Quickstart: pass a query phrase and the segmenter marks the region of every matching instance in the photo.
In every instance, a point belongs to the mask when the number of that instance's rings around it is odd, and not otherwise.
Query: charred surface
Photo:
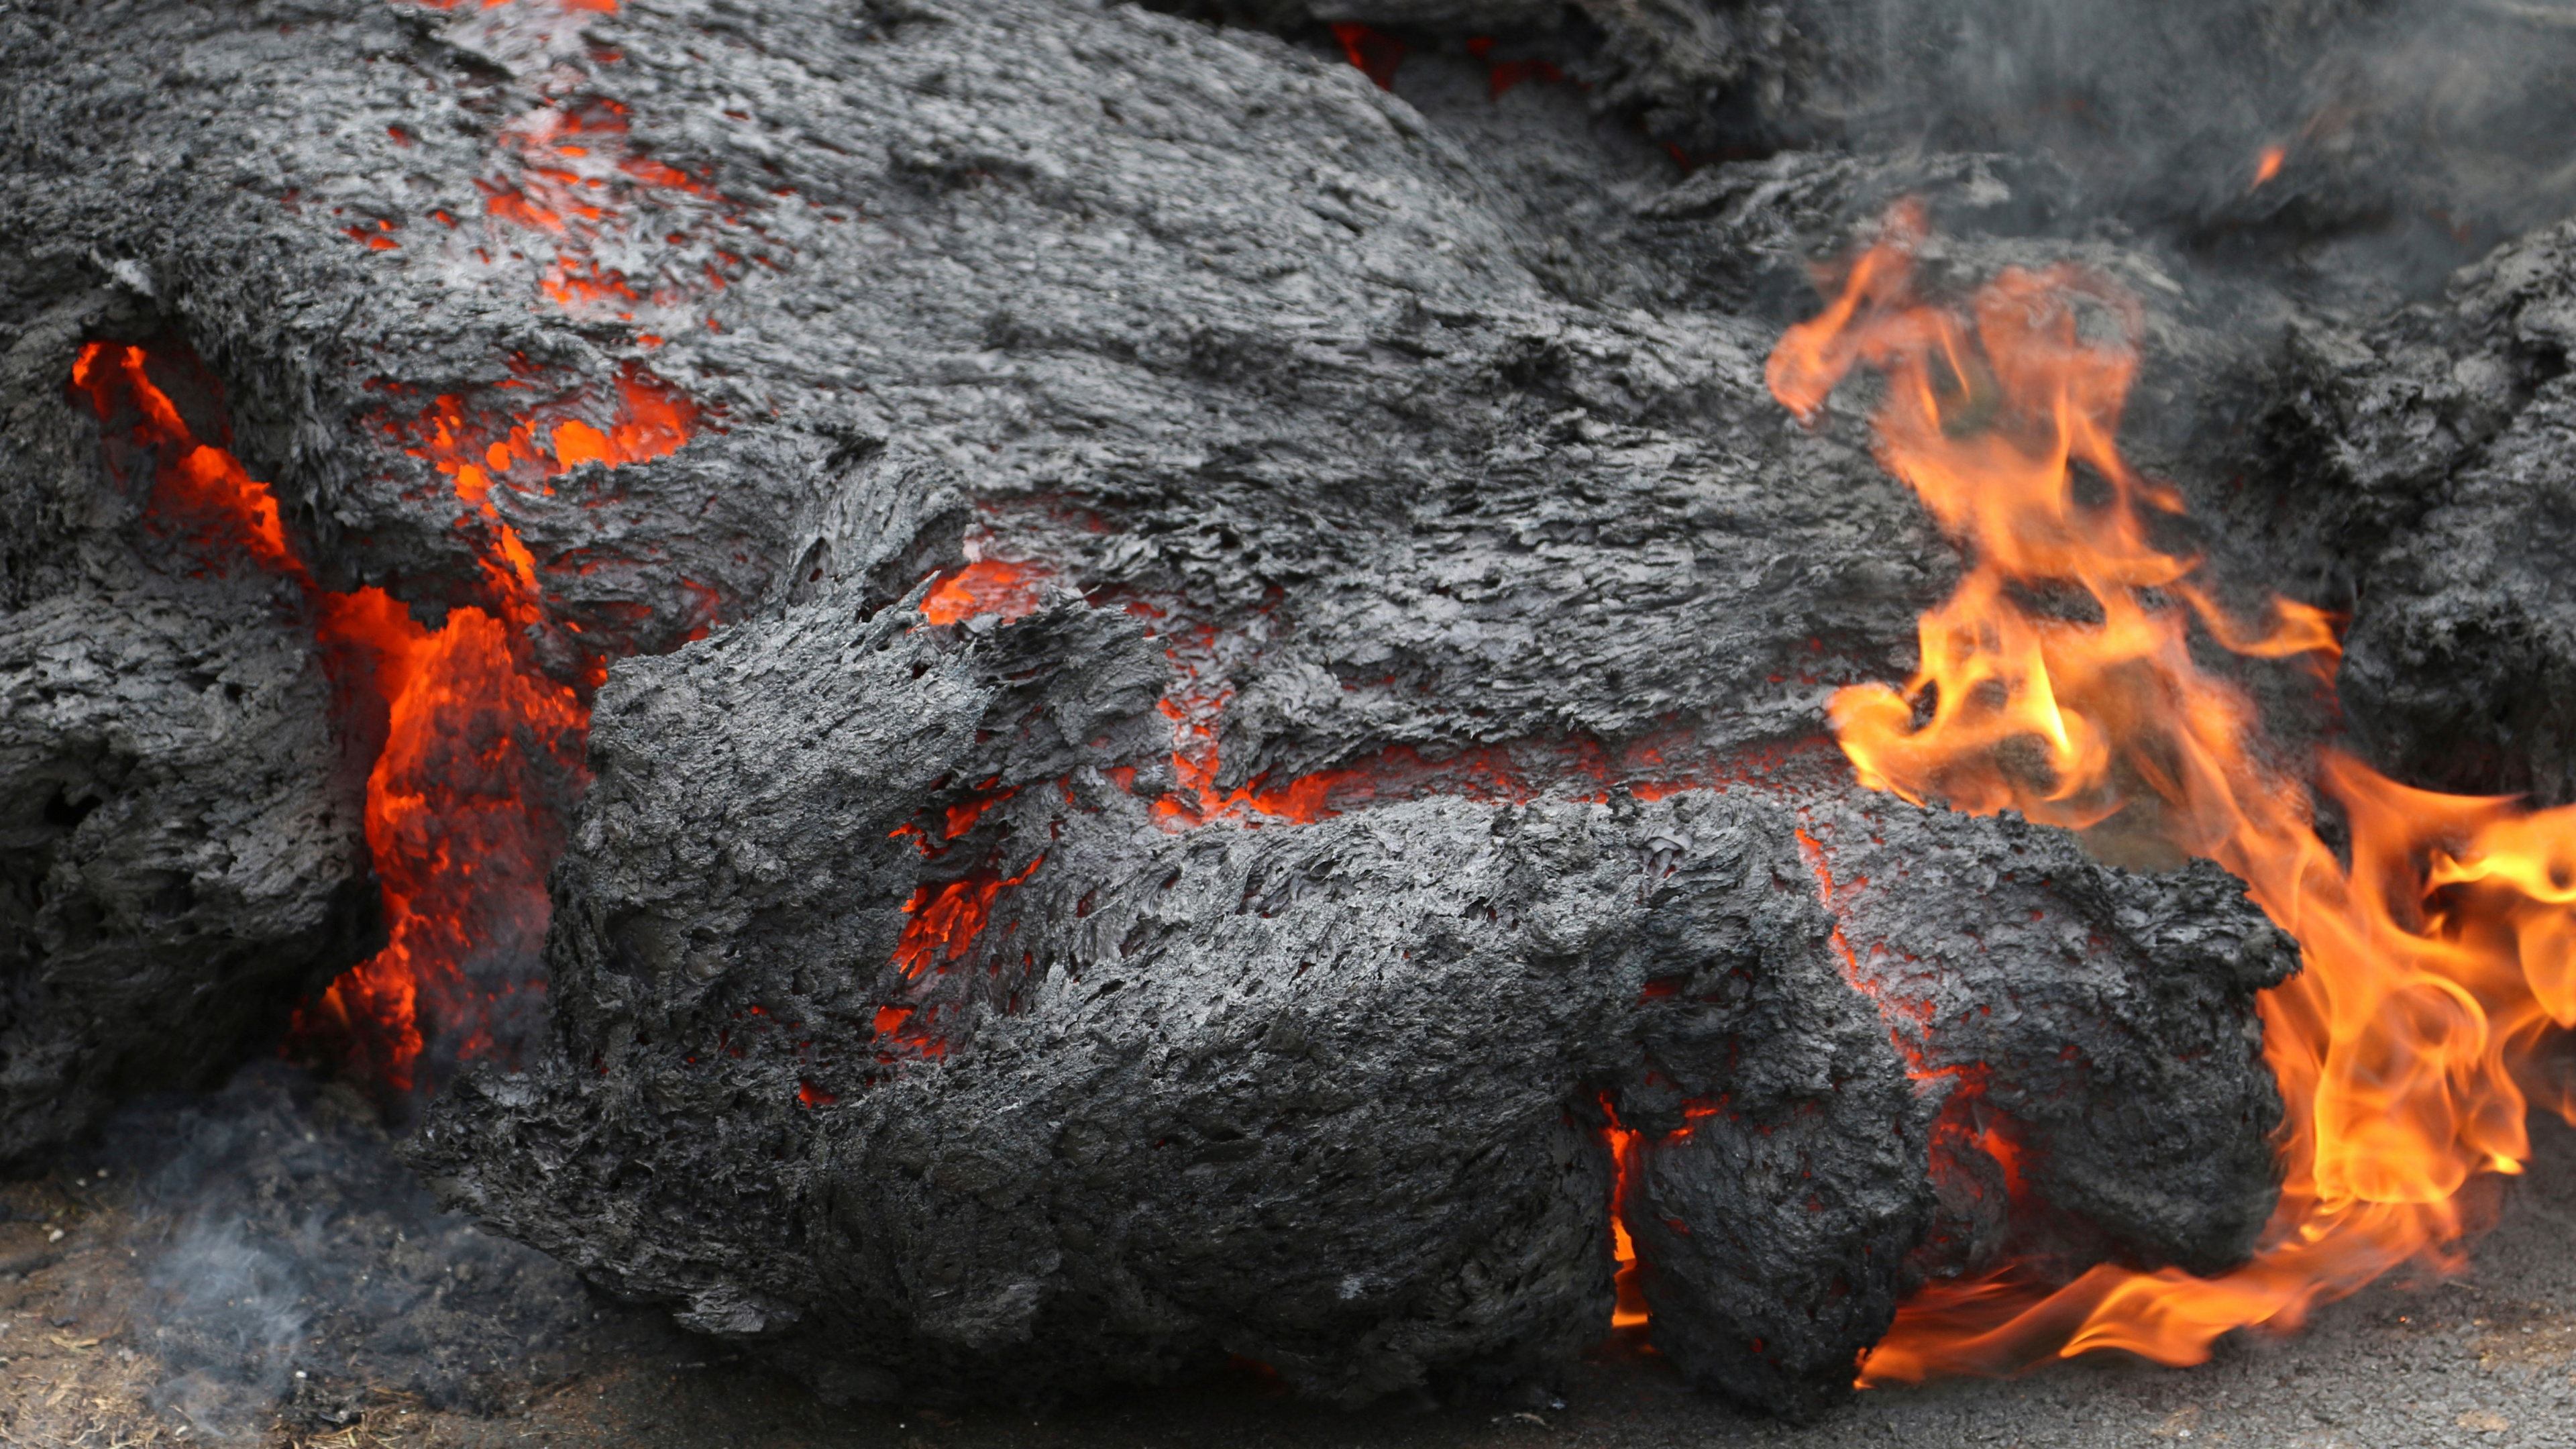
[[[359,824],[357,779],[329,730],[330,689],[309,642],[291,630],[292,604],[248,586],[230,592],[231,611],[152,589],[62,594],[0,618],[0,1037],[0,1160],[22,1159],[75,1137],[119,1097],[143,1089],[213,1086],[249,1050],[275,1042],[287,1008],[364,950],[379,925]]]
[[[552,882],[545,1034],[458,1082],[407,1150],[443,1194],[612,1288],[865,1398],[1162,1381],[1239,1353],[1327,1397],[1541,1378],[1609,1321],[1614,1197],[1638,1250],[1655,1345],[1697,1381],[1785,1414],[1830,1404],[1910,1283],[2033,1252],[2070,1273],[2103,1256],[2210,1269],[2241,1255],[2275,1188],[2252,998],[2290,959],[2225,878],[2095,865],[2065,835],[1865,800],[1817,747],[1835,686],[1911,672],[1916,616],[1950,587],[1954,556],[1846,417],[1807,432],[1770,400],[1760,364],[1816,257],[1905,191],[1973,235],[1924,258],[1956,279],[2071,256],[2159,299],[2136,426],[2153,465],[2211,458],[2209,390],[2254,349],[2226,326],[2288,312],[2251,282],[2186,303],[2171,250],[2089,223],[2091,171],[2032,157],[1785,154],[1682,172],[1664,152],[1822,134],[1787,81],[1832,34],[1730,6],[1591,4],[1553,33],[1541,6],[1312,7],[1268,19],[1566,34],[1597,84],[1495,91],[1491,71],[1426,44],[1402,98],[1320,48],[1133,9],[1014,0],[845,7],[759,3],[441,12],[351,0],[286,8],[141,4],[1,17],[18,114],[0,228],[11,345],[0,681],[45,705],[0,723],[11,910],[101,919],[99,999],[143,1002],[111,1030],[54,1003],[8,1080],[97,1080],[22,1133],[29,1148],[74,1131],[206,991],[289,993],[363,954],[365,723],[336,705],[306,610],[320,594],[386,587],[418,627],[483,610],[518,674],[590,707],[589,785]],[[180,342],[223,384],[194,429],[270,484],[312,587],[200,568],[151,531],[113,420],[63,387],[83,342]],[[2545,306],[2511,344],[2541,422]],[[74,690],[61,639],[100,645],[137,638]],[[106,834],[179,803],[198,835]],[[1623,1188],[1609,1132],[1636,1134]]]
[[[1108,718],[1144,719],[1163,671],[1122,615],[1043,612],[949,658],[915,614],[890,610],[818,650],[846,609],[820,603],[673,658],[634,706],[613,687],[555,941],[572,1045],[593,1067],[463,1084],[411,1150],[449,1195],[639,1296],[685,1300],[689,1322],[775,1348],[844,1391],[880,1398],[1009,1382],[1028,1393],[1167,1377],[1229,1351],[1262,1360],[1314,1391],[1352,1399],[1461,1375],[1504,1383],[1546,1370],[1598,1335],[1609,1311],[1611,1163],[1596,1130],[1605,1102],[1659,1133],[1640,1207],[1707,1236],[1714,1252],[1660,1263],[1682,1323],[1667,1351],[1754,1399],[1799,1409],[1884,1327],[1923,1213],[1923,1118],[1873,1009],[1834,973],[1829,931],[1780,806],[1702,793],[1655,805],[1395,803],[1340,822],[1169,835],[1141,801],[1050,741],[1103,729],[1084,691],[1127,698]],[[936,899],[899,828],[980,737],[989,789],[1029,789],[989,866],[1017,881],[976,935],[902,968],[901,922]],[[783,779],[777,808],[673,831],[635,830],[619,800],[665,800],[668,771],[735,800],[766,751],[698,758],[689,725],[729,653],[735,677],[767,680],[841,723],[817,733],[735,706],[748,740],[801,739],[799,771],[852,786]],[[716,860],[757,861],[799,913],[734,919],[648,840],[678,836]],[[1041,659],[1038,716],[968,680],[1013,659]],[[1107,629],[1133,663],[1094,662],[1063,636]],[[1685,1128],[1683,1094],[1732,1095],[1722,1121]],[[630,946],[643,938],[697,943],[699,969]],[[820,882],[852,926],[810,916]],[[710,1185],[727,1183],[730,1207],[706,1218]],[[1838,1314],[1807,1321],[1831,1280]],[[632,881],[610,905],[589,881]]]
[[[2563,223],[2506,246],[2455,276],[2443,302],[2408,308],[2370,327],[2317,318],[2293,334],[2269,422],[2270,462],[2299,506],[2275,537],[2326,559],[2352,610],[2347,659],[2338,682],[2355,739],[2377,762],[2426,787],[2481,793],[2525,792],[2544,805],[2576,800],[2576,598],[2565,562],[2576,547],[2576,422],[2567,373],[2576,320],[2576,238]]]

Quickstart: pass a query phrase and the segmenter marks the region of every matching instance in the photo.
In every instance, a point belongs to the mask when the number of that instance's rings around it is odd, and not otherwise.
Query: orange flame
[[[2438,1271],[2457,1267],[2464,1224],[2456,1196],[2476,1174],[2518,1172],[2527,1150],[2523,1075],[2541,1035],[2576,1019],[2576,807],[2535,813],[2508,802],[2409,790],[2332,751],[2319,760],[2314,785],[2341,808],[2351,831],[2349,866],[2316,834],[2310,785],[2267,766],[2252,702],[2192,660],[2191,627],[2244,656],[2308,659],[2329,674],[2336,648],[2328,615],[2282,599],[2259,629],[2230,620],[2195,578],[2197,563],[2157,545],[2158,521],[2183,511],[2180,495],[2131,471],[2113,441],[2136,362],[2137,305],[2102,279],[2072,268],[2004,272],[1959,313],[1915,299],[1910,270],[1924,215],[1904,206],[1821,315],[1785,334],[1768,363],[1773,394],[1803,418],[1817,417],[1835,383],[1861,362],[1885,375],[1888,394],[1874,421],[1880,456],[1966,549],[1972,566],[1951,598],[1920,621],[1921,671],[1904,687],[1844,688],[1829,705],[1837,735],[1865,785],[1979,814],[2005,810],[2080,831],[2104,855],[2175,850],[2215,860],[2249,882],[2249,896],[2300,942],[2305,970],[2262,998],[2266,1053],[2286,1101],[2281,1204],[2248,1265],[2214,1278],[2100,1266],[2054,1291],[2019,1268],[1916,1295],[1863,1366],[1863,1384],[1916,1380],[1938,1372],[2008,1372],[2044,1358],[2117,1347],[2172,1365],[2204,1360],[2214,1339],[2236,1327],[2294,1328],[2309,1310],[2411,1262]]]
[[[2275,179],[2279,175],[2285,160],[2285,148],[2277,144],[2265,148],[2259,155],[2254,177],[2249,191],[2259,188]]]

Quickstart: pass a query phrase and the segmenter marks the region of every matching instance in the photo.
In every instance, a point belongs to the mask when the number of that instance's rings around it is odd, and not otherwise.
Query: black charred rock
[[[311,643],[277,618],[279,602],[256,586],[230,590],[231,617],[202,609],[203,600],[138,589],[61,595],[0,618],[0,1160],[18,1160],[77,1135],[119,1097],[138,1090],[215,1085],[246,1051],[275,1040],[288,1007],[365,949],[376,923],[376,896],[365,859],[358,784],[328,727],[330,690]]]
[[[1935,1148],[1946,1217],[1919,1261],[1925,1272],[1944,1277],[2020,1258],[2067,1264],[2123,1254],[2215,1273],[2249,1253],[2276,1200],[2277,1177],[2268,1143],[2248,1129],[2278,1121],[2282,1108],[2250,1007],[2256,992],[2285,980],[2299,965],[2295,945],[2246,898],[2244,884],[2205,860],[2154,873],[2100,864],[2066,831],[1914,808],[1883,796],[1856,796],[1812,808],[1807,828],[1859,980],[1884,1009],[1920,1080],[1944,1099]],[[2007,1158],[2025,1197],[1969,1190]],[[1961,1150],[1963,1138],[2003,1136],[2006,1150]],[[1960,899],[1979,903],[1973,914],[1944,911]]]
[[[1930,1141],[1946,1093],[1878,1002],[1937,979],[1944,1010],[2001,1024],[1938,1037],[1941,1067],[1975,1063],[1986,1111],[2022,1123],[2035,1190],[2094,1224],[2075,1250],[2216,1262],[2245,1249],[2272,1190],[2263,1137],[2279,1108],[2254,1052],[2249,996],[2286,969],[2286,948],[2217,877],[2164,887],[2089,864],[2062,835],[1937,815],[1894,848],[1911,861],[1963,860],[1850,916],[1876,963],[1887,939],[1961,970],[1893,981],[1847,970],[1794,794],[1757,786],[1499,805],[1421,798],[1313,822],[1230,820],[1173,832],[1162,781],[1108,777],[1169,678],[1130,619],[1067,601],[982,636],[828,598],[618,674],[593,728],[596,781],[559,880],[552,953],[564,1058],[529,1076],[468,1076],[406,1150],[446,1197],[629,1296],[673,1302],[685,1323],[760,1347],[841,1392],[874,1398],[1160,1380],[1238,1353],[1313,1391],[1353,1400],[1428,1382],[1507,1383],[1560,1361],[1607,1326],[1614,1129],[1637,1134],[1624,1200],[1660,1348],[1696,1378],[1780,1413],[1829,1404],[1891,1315],[1940,1197]],[[1969,962],[1949,961],[1962,876],[1995,938]],[[917,928],[958,897],[981,902],[964,935]],[[1996,861],[2067,880],[1999,893]],[[1978,1249],[2031,1248],[1999,1223]],[[972,823],[927,848],[963,804]]]
[[[215,1085],[247,1052],[275,1042],[291,1004],[370,948],[380,928],[362,829],[363,762],[331,727],[334,690],[294,589],[238,560],[200,566],[186,579],[153,565],[176,556],[168,531],[143,527],[141,500],[103,454],[97,426],[65,405],[67,380],[81,336],[136,326],[133,299],[81,286],[20,325],[0,368],[11,401],[0,487],[9,515],[0,525],[0,1162],[23,1163],[89,1129],[116,1100],[137,1091]]]
[[[2271,479],[2291,505],[2257,518],[2281,555],[2316,560],[2320,594],[2352,611],[2339,687],[2355,740],[2374,761],[2414,784],[2467,793],[2525,793],[2543,805],[2576,801],[2576,590],[2566,563],[2576,541],[2576,401],[2567,372],[2576,337],[2576,232],[2563,223],[2506,246],[2454,276],[2444,301],[2406,308],[2369,327],[2315,318],[2293,333],[2264,425]]]
[[[12,115],[84,118],[11,136],[0,213],[11,427],[50,441],[4,453],[6,640],[171,598],[181,642],[101,673],[100,718],[178,739],[219,619],[274,700],[243,734],[131,750],[158,796],[58,791],[87,743],[0,721],[9,848],[80,860],[84,829],[183,794],[201,821],[332,800],[234,931],[285,992],[364,954],[338,903],[364,874],[354,797],[371,745],[310,658],[312,593],[381,586],[423,623],[514,600],[512,662],[590,706],[587,798],[558,818],[544,1031],[457,1080],[405,1149],[442,1195],[612,1287],[855,1396],[1029,1393],[1168,1379],[1241,1353],[1328,1397],[1526,1380],[1607,1331],[1618,1198],[1660,1349],[1698,1382],[1785,1414],[1829,1405],[1912,1281],[2016,1254],[2215,1266],[2240,1253],[2274,1190],[2251,997],[2287,960],[2222,878],[2111,872],[2053,833],[1864,801],[1822,736],[1836,686],[1910,673],[1917,614],[1947,591],[1955,557],[1846,417],[1800,429],[1762,385],[1786,284],[1919,177],[1944,212],[1991,229],[1926,254],[1926,271],[1966,280],[2071,254],[2161,299],[2139,426],[2193,437],[2211,362],[2238,355],[2146,244],[2064,232],[2077,190],[2060,168],[1988,158],[1731,162],[1686,181],[1661,147],[1592,123],[1570,87],[1507,111],[1461,61],[1416,106],[1323,51],[1138,9],[1012,1],[439,10],[326,0],[294,22],[171,2],[0,15]],[[191,424],[270,486],[312,589],[207,564],[154,533],[121,440],[63,387],[81,346],[107,338],[194,355],[218,381]],[[221,955],[203,933],[131,986],[164,1041]],[[101,842],[98,893],[148,893],[138,839]]]
[[[1623,1105],[1653,1137],[1634,1200],[1707,1247],[1656,1260],[1655,1299],[1674,1308],[1666,1352],[1758,1403],[1801,1412],[1885,1326],[1926,1213],[1924,1112],[1871,1005],[1840,978],[1787,811],[1754,796],[1502,806],[1425,799],[1313,824],[1173,833],[1063,741],[1150,716],[1161,670],[1128,620],[1066,605],[959,647],[899,609],[855,626],[821,603],[682,654],[611,689],[596,737],[600,777],[562,880],[554,948],[571,1060],[562,1070],[461,1083],[410,1150],[446,1195],[635,1296],[678,1301],[688,1323],[770,1348],[845,1392],[874,1396],[1160,1380],[1230,1352],[1260,1359],[1311,1391],[1354,1399],[1459,1376],[1501,1384],[1549,1367],[1601,1335],[1609,1314],[1611,1163],[1599,1130]],[[898,926],[934,898],[912,842],[888,837],[933,780],[988,771],[1014,821],[980,870],[1013,880],[973,936],[905,969]],[[977,676],[1033,657],[1051,660],[1037,713]],[[813,726],[772,717],[725,677],[777,681]],[[672,814],[684,777],[692,798],[746,802],[720,822]],[[1731,1097],[1685,1135],[1677,1093]],[[735,720],[737,748],[684,723],[715,711]],[[1126,639],[1095,659],[1072,638]]]

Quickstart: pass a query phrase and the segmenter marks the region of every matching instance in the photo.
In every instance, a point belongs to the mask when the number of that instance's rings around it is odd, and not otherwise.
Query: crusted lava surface
[[[0,1158],[54,1151],[137,1087],[206,1084],[296,1020],[291,1047],[392,1063],[422,1122],[399,1148],[445,1202],[844,1398],[1047,1396],[1255,1360],[1322,1397],[1538,1383],[1608,1330],[1626,1278],[1656,1350],[1699,1384],[1792,1416],[1834,1403],[1910,1287],[2003,1263],[2224,1266],[2246,1253],[2277,1192],[2255,998],[2296,956],[2220,871],[2106,865],[2064,833],[1862,793],[1825,736],[1834,688],[1911,672],[1916,616],[1950,588],[1956,555],[1872,453],[1855,411],[1802,428],[1769,398],[1761,362],[1824,256],[1897,195],[1920,194],[1958,239],[1926,251],[1936,279],[2072,257],[2156,303],[2131,430],[2139,459],[2226,509],[2223,457],[2357,408],[2394,422],[2266,495],[2301,566],[2360,581],[2351,694],[2402,760],[2450,726],[2415,695],[2447,619],[2508,694],[2564,671],[2566,601],[2539,568],[2465,584],[2353,497],[2435,519],[2441,549],[2546,542],[2514,460],[2547,457],[2565,262],[2544,237],[2470,275],[2440,330],[2448,378],[2517,378],[2466,433],[2415,367],[2241,269],[2183,287],[2184,251],[2111,222],[2082,162],[1971,149],[1699,155],[1832,133],[1831,17],[1683,34],[1654,6],[1584,4],[1560,73],[1498,71],[1478,31],[1541,46],[1543,5],[1274,6],[1281,35],[1142,9],[1037,0],[441,5],[359,0],[205,6],[144,1],[0,16],[1,237],[0,692]],[[440,761],[465,761],[511,831],[439,835],[412,803]],[[1402,97],[1298,26],[1414,26]],[[434,909],[493,839],[512,893],[456,945]],[[2505,714],[2495,751],[2563,779],[2563,721]],[[1690,97],[1769,75],[1787,111],[1712,121]],[[367,1009],[400,994],[413,1042],[384,1046]]]

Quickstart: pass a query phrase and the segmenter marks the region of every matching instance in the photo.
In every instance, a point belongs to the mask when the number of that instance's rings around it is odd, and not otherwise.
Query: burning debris
[[[843,1398],[1062,1393],[1254,1360],[1315,1396],[1528,1387],[1618,1326],[1703,1385],[1783,1415],[1816,1414],[1852,1387],[2113,1345],[2177,1363],[2409,1261],[2449,1261],[2462,1181],[2518,1165],[2532,1045],[2567,1020],[2569,821],[2396,783],[2567,796],[2558,388],[2570,260],[2545,232],[2463,273],[2448,304],[2350,323],[2473,227],[2371,254],[2365,205],[2281,212],[2387,131],[2371,114],[2225,115],[2232,171],[2126,144],[2173,100],[2102,80],[2108,141],[2047,156],[1991,122],[2012,86],[1962,91],[1940,150],[1886,145],[1887,114],[1939,71],[1883,73],[1855,16],[1676,5],[1277,5],[1257,18],[1313,45],[1149,11],[1030,0],[858,7],[338,0],[290,19],[185,6],[5,17],[16,117],[0,271],[10,333],[0,592],[1,1156],[53,1153],[134,1091],[204,1085],[269,1050],[362,1084],[416,1127],[398,1149],[446,1203]],[[2248,68],[2332,89],[2367,28],[2247,6]],[[2243,595],[2230,565],[2279,551],[2304,602]],[[2294,286],[2263,238],[2322,231]]]

